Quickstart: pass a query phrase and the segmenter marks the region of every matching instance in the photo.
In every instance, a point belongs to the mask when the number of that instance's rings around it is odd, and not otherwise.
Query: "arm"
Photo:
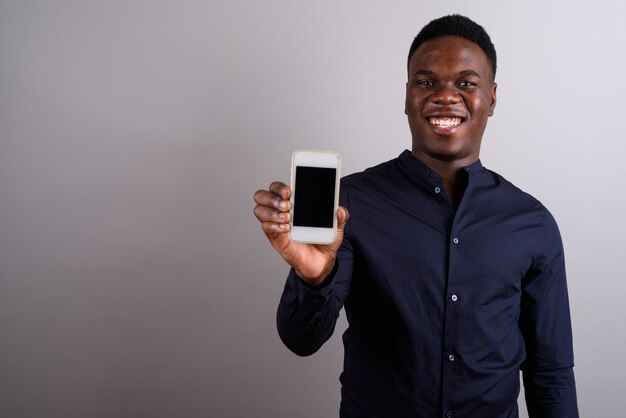
[[[352,274],[352,252],[347,231],[344,235],[344,241],[337,255],[337,259],[331,273],[319,287],[312,287],[298,277],[293,268],[290,272],[279,305],[277,315],[277,325],[279,334],[284,344],[293,352],[301,356],[306,356],[315,353],[330,337],[334,330],[339,313],[349,292]]]
[[[338,220],[337,236],[334,244],[326,245],[296,243],[288,238],[289,222],[290,188],[283,183],[275,182],[270,185],[269,190],[258,190],[254,196],[256,204],[254,212],[271,244],[292,268],[279,306],[277,318],[279,334],[284,342],[291,350],[300,355],[308,355],[314,353],[332,335],[339,312],[348,293],[352,266],[352,254],[348,239],[344,239],[344,230],[348,217],[348,210],[340,206],[337,214]],[[342,199],[347,193],[341,190]]]
[[[521,365],[528,413],[531,418],[578,418],[575,382],[573,370],[573,350],[571,324],[562,242],[556,223],[550,214],[546,211],[545,232],[540,244],[541,248],[532,268],[523,280],[520,326],[524,336],[526,348],[526,361]]]

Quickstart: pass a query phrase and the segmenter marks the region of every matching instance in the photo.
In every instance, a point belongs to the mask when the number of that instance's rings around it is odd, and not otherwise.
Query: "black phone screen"
[[[327,228],[332,228],[334,219],[334,206],[336,175],[336,168],[326,168],[302,166],[296,166],[293,224],[295,226]]]

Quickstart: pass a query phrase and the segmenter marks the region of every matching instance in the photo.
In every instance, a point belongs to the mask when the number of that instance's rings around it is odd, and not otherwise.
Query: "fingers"
[[[289,232],[289,223],[280,223],[264,222],[261,224],[263,232],[271,238],[276,234],[280,234],[284,233]]]
[[[284,212],[267,206],[257,205],[254,209],[254,213],[257,219],[261,222],[263,231],[266,233],[275,233],[288,232],[290,212]]]
[[[263,231],[267,234],[271,234],[284,233],[289,231],[289,216],[290,204],[289,199],[291,191],[289,187],[281,182],[274,182],[269,186],[269,190],[258,190],[254,195],[254,199],[257,204],[254,209],[254,213],[257,219],[261,222]]]
[[[289,196],[291,192],[289,187],[282,183],[278,182],[273,182],[270,186],[269,190],[258,190],[254,195],[255,202],[259,205],[273,208],[282,212],[288,212],[290,208]]]
[[[274,182],[269,185],[269,190],[279,196],[284,200],[289,200],[290,198],[291,191],[289,186],[281,182]]]

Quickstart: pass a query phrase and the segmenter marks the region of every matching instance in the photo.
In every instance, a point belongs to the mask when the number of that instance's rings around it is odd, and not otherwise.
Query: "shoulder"
[[[529,193],[516,186],[510,181],[500,174],[494,171],[485,168],[485,175],[489,177],[490,181],[489,184],[500,192],[498,194],[506,197],[506,202],[513,206],[521,206],[527,208],[534,208],[542,211],[547,210],[543,204],[539,200]]]
[[[371,167],[361,172],[353,173],[342,178],[340,188],[340,204],[348,208],[353,212],[365,207],[371,209],[376,208],[376,212],[383,210],[384,202],[394,201],[398,201],[398,193],[405,192],[411,187],[407,184],[406,176],[399,167],[397,158],[396,158]]]
[[[485,168],[485,173],[490,179],[490,184],[499,191],[496,195],[500,197],[497,202],[489,202],[498,207],[505,206],[510,212],[523,212],[535,215],[538,221],[550,228],[557,228],[556,221],[546,206],[534,196],[518,187],[497,172]]]
[[[398,177],[402,176],[401,171],[398,166],[398,157],[368,168],[363,171],[348,175],[342,178],[341,183],[342,187],[354,188],[358,189],[365,188],[374,188],[378,186],[384,186],[384,184],[395,181]]]

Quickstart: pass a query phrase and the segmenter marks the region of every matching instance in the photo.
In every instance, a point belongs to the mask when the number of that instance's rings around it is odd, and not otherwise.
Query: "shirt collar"
[[[434,172],[425,164],[412,154],[410,150],[405,150],[400,154],[399,159],[401,166],[406,170],[423,178],[429,178],[438,177],[438,175]],[[479,158],[478,160],[463,169],[470,175],[482,171],[484,168]]]

